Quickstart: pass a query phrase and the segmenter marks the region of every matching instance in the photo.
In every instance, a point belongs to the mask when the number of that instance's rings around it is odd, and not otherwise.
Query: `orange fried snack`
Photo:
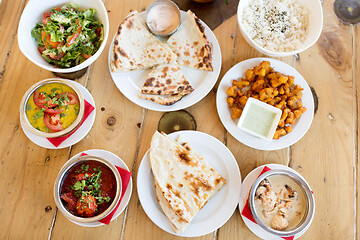
[[[294,84],[294,76],[285,75],[275,71],[271,67],[269,61],[264,61],[252,69],[248,69],[245,74],[245,78],[232,81],[232,86],[229,87],[226,92],[228,96],[227,101],[232,112],[232,118],[235,119],[240,117],[248,98],[251,97],[269,104],[282,110],[282,115],[273,138],[278,139],[292,131],[292,126],[301,116],[306,110],[301,100],[303,95],[301,86]]]

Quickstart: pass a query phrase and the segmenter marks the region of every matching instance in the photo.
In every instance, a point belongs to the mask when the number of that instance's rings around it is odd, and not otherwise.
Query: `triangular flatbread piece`
[[[193,155],[179,143],[175,141],[164,133],[155,132],[151,142],[150,153],[150,162],[152,170],[158,189],[165,200],[166,204],[162,198],[158,197],[164,212],[168,217],[175,231],[183,231],[186,226],[205,205],[209,200],[226,182],[226,181],[218,172],[202,163],[205,159],[200,159]],[[177,217],[173,217],[175,213]]]
[[[155,102],[159,104],[169,106],[175,103],[180,100],[181,100],[184,95],[181,93],[173,95],[162,95],[144,94],[140,94],[137,96],[143,99],[148,100]]]
[[[207,39],[205,33],[204,28],[201,24],[198,18],[189,10],[186,14],[186,16],[179,27],[179,29],[168,39],[167,43],[174,52],[178,57],[179,64],[189,66],[198,69],[213,71],[212,60],[212,45]]]
[[[117,34],[114,40],[114,44],[113,53],[111,57],[110,67],[113,72],[121,72],[133,70],[148,69],[158,64],[176,60],[176,56],[167,45],[163,43],[150,33],[146,28],[143,21],[139,16],[138,11],[132,11],[119,26]]]
[[[182,93],[183,96],[189,94],[194,90],[190,84],[186,79],[179,66],[175,60],[174,62],[161,64],[152,69],[147,78],[141,90],[142,94],[165,95],[172,95]]]

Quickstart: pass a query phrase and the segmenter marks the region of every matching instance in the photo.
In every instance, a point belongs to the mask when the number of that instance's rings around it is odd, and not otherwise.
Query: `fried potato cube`
[[[239,99],[239,104],[244,107],[245,106],[248,99],[249,98],[245,96],[241,96]]]
[[[301,107],[293,111],[295,118],[300,118],[302,114],[306,111],[306,108],[305,107]]]
[[[235,119],[240,117],[243,111],[243,110],[235,106],[234,106],[230,108],[232,111],[232,118]]]
[[[255,75],[253,70],[252,69],[248,69],[245,74],[247,80],[251,82],[255,80]]]
[[[234,103],[234,98],[232,97],[228,97],[227,99],[227,103],[228,103],[230,107],[232,107]]]
[[[292,127],[290,126],[285,126],[284,128],[287,133],[290,133],[292,131]]]
[[[275,91],[271,88],[265,88],[261,90],[259,94],[259,97],[262,102],[264,100],[270,98],[270,101],[273,97],[273,91]]]
[[[232,97],[236,97],[237,95],[237,90],[236,88],[238,87],[234,86],[232,86],[228,88],[226,92],[227,95]]]
[[[270,69],[270,62],[268,61],[264,61],[260,63],[259,66],[260,68],[265,69],[265,73],[268,74]]]
[[[249,85],[249,81],[246,81],[243,80],[239,81],[233,81],[233,85],[237,86],[239,89],[243,89],[244,87]]]
[[[288,81],[287,82],[289,85],[290,86],[294,85],[294,81],[295,77],[293,76],[289,76],[288,74],[287,78],[288,76]]]
[[[286,131],[282,128],[281,128],[277,130],[276,129],[273,139],[278,139],[282,136],[286,135]]]
[[[264,80],[262,79],[255,81],[251,87],[251,90],[259,93],[264,87]]]
[[[296,118],[295,117],[294,113],[293,112],[289,112],[288,116],[285,121],[286,124],[292,124],[290,125],[294,124]]]

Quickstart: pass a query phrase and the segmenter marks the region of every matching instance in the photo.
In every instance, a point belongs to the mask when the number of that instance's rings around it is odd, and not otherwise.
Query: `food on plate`
[[[247,101],[249,97],[254,98],[271,105],[282,110],[282,114],[276,131],[273,138],[278,139],[292,131],[292,126],[301,116],[307,109],[304,107],[301,99],[303,95],[301,86],[294,84],[295,77],[276,72],[270,65],[269,61],[264,61],[252,69],[248,69],[245,74],[245,78],[241,78],[238,80],[233,80],[231,85],[226,92],[229,97],[227,98],[227,102],[232,112],[232,118],[236,119],[240,117]]]
[[[282,175],[273,175],[262,180],[257,189],[255,195],[255,210],[261,221],[266,225],[276,230],[289,230],[297,226],[302,220],[306,211],[306,204],[304,192],[298,184],[288,176]]]
[[[213,71],[212,60],[212,53],[213,49],[212,44],[208,40],[205,33],[204,28],[201,24],[199,19],[189,10],[186,14],[184,19],[178,29],[166,42],[178,57],[178,61],[180,65],[184,65],[198,69],[210,71]]]
[[[184,96],[191,93],[193,89],[189,82],[185,78],[185,77],[176,61],[173,62],[161,64],[153,68],[149,74],[141,90],[140,98],[150,99],[153,98],[153,101],[161,104],[170,105],[181,99]],[[173,99],[173,101],[167,101],[164,99]],[[154,95],[159,97],[154,99]]]
[[[112,203],[116,195],[117,188],[115,175],[110,168],[101,162],[92,160],[82,161],[71,167],[66,174],[67,174],[62,184],[60,196],[64,205],[69,212],[76,216],[86,218],[96,216],[105,211]]]
[[[80,64],[95,54],[98,50],[103,40],[103,26],[95,17],[96,9],[91,9],[79,10],[78,5],[71,3],[58,8],[54,8],[50,11],[44,13],[42,22],[37,23],[31,33],[38,43],[38,49],[43,58],[49,63],[61,68],[68,68]]]
[[[146,23],[149,28],[153,34],[158,35],[163,35],[170,34],[176,30],[180,23],[180,13],[178,8],[173,2],[169,1],[161,1],[151,7],[149,7],[146,15]]]
[[[156,65],[169,62],[176,60],[176,56],[167,45],[163,43],[150,33],[145,26],[145,22],[139,17],[139,13],[136,11],[132,11],[119,26],[117,34],[114,41],[113,53],[111,59],[110,67],[113,72],[124,72],[132,70],[138,70],[151,68]]]
[[[243,112],[238,123],[238,127],[243,130],[255,136],[263,138],[268,140],[272,140],[281,116],[283,112],[279,109],[256,99],[249,97],[243,111]]]
[[[155,180],[155,188],[158,201],[165,214],[168,218],[175,232],[178,233],[184,231],[195,216],[205,205],[211,198],[227,181],[217,172],[194,150],[183,139],[178,139],[178,142],[165,134],[156,131],[152,138],[150,150],[150,164]]]
[[[250,2],[248,7],[244,9],[242,20],[246,33],[260,46],[268,50],[279,52],[290,52],[299,49],[307,36],[309,21],[309,14],[307,9],[301,5],[301,1],[285,0],[275,1],[277,0],[255,0]]]
[[[31,125],[38,130],[44,132],[59,132],[69,127],[76,119],[79,113],[79,99],[75,91],[70,87],[64,84],[58,83],[47,83],[36,89],[29,98],[26,104],[26,115]]]

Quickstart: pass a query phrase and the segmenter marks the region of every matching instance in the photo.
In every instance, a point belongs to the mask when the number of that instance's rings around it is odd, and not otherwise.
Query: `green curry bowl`
[[[30,87],[24,95],[20,104],[20,120],[24,128],[37,136],[49,138],[54,138],[67,135],[71,133],[79,127],[83,119],[85,106],[83,95],[79,89],[69,80],[57,78],[49,78],[39,82]]]

